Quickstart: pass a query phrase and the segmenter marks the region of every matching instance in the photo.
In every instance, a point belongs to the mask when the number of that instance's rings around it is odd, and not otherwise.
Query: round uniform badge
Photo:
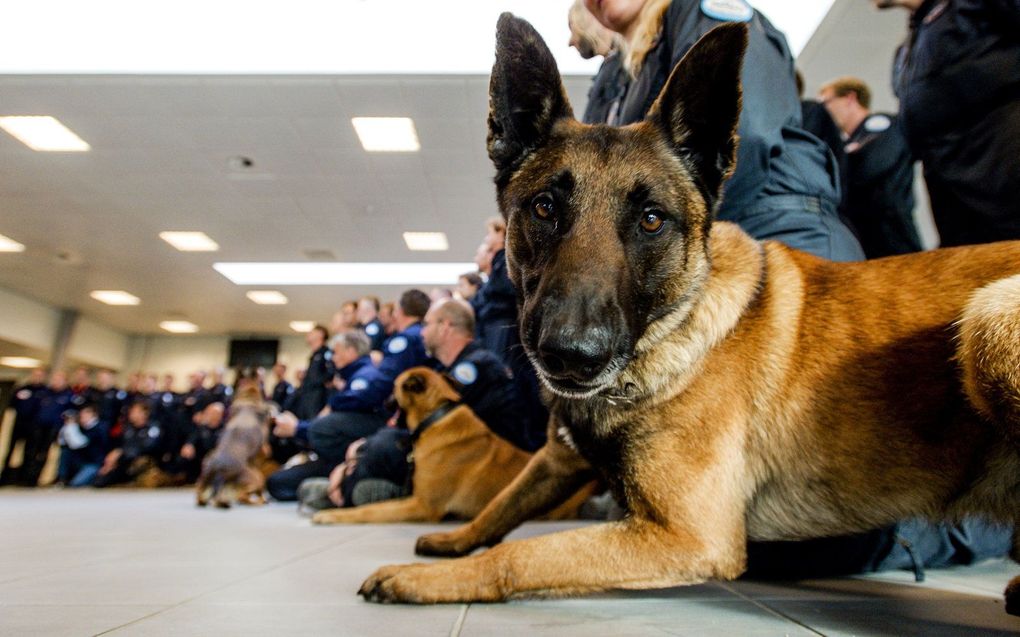
[[[397,336],[392,338],[387,349],[389,353],[394,354],[400,353],[407,349],[408,343],[407,338],[403,336]]]
[[[353,380],[350,385],[350,389],[355,392],[362,392],[368,388],[368,383],[364,378],[359,378]]]
[[[121,390],[116,393],[116,398],[119,400],[123,400],[127,398],[127,392],[123,390]]]
[[[323,357],[328,361],[332,360],[333,354],[331,350],[327,349],[323,354]]]
[[[866,131],[868,132],[875,133],[882,132],[890,128],[892,121],[889,116],[878,114],[880,115],[874,115],[866,119],[864,125]]]
[[[28,389],[24,389],[16,393],[16,397],[20,400],[28,400],[32,395],[32,391]]]
[[[155,438],[159,436],[160,434],[160,430],[158,426],[154,426],[149,429],[148,434],[149,438]]]
[[[369,336],[376,336],[379,332],[379,326],[374,323],[369,323],[365,328],[365,333]]]
[[[743,0],[702,0],[700,7],[703,13],[707,16],[717,20],[729,22],[747,22],[751,20],[755,12],[750,5]]]
[[[478,371],[475,365],[469,361],[465,361],[455,366],[453,370],[453,377],[459,382],[464,385],[471,385],[478,379]]]

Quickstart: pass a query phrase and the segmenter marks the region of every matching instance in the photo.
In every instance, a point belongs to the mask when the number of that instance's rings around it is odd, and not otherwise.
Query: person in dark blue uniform
[[[274,432],[279,436],[307,437],[308,445],[315,454],[316,459],[294,467],[276,472],[267,480],[267,490],[277,500],[295,500],[301,482],[307,478],[328,476],[330,471],[343,461],[349,444],[377,431],[385,425],[388,415],[383,405],[391,394],[395,378],[406,369],[429,362],[421,337],[421,321],[429,307],[429,298],[423,291],[412,289],[403,294],[395,311],[395,318],[399,332],[385,342],[384,357],[378,368],[372,366],[368,353],[369,344],[366,336],[359,332],[345,333],[337,348],[341,351],[339,360],[346,374],[344,390],[336,394],[331,401],[329,414],[311,421],[298,419],[285,414],[278,418]]]
[[[306,335],[306,342],[312,351],[303,381],[294,396],[293,412],[300,419],[309,420],[317,416],[328,400],[328,387],[332,382],[335,372],[335,368],[331,360],[332,354],[327,345],[329,334],[328,330],[322,325],[317,325]]]
[[[378,317],[380,306],[380,302],[377,296],[365,296],[358,301],[357,310],[357,319],[359,324],[364,332],[370,339],[370,347],[371,351],[382,352],[384,343],[387,338],[385,331],[381,322]]]
[[[39,368],[32,370],[27,381],[22,385],[15,388],[10,406],[15,410],[15,416],[11,438],[0,469],[0,486],[11,484],[20,484],[24,482],[24,475],[28,458],[28,442],[32,437],[36,427],[36,421],[40,404],[46,387],[46,373],[44,369]],[[18,467],[10,467],[10,459],[14,448],[20,440],[25,443],[22,464]]]
[[[64,422],[64,414],[73,409],[72,400],[74,395],[68,384],[66,372],[58,370],[51,373],[49,385],[42,393],[33,429],[25,446],[23,467],[22,482],[25,486],[36,486],[47,460],[51,446]]]
[[[102,369],[97,374],[95,389],[95,399],[98,412],[99,420],[112,428],[121,420],[128,396],[126,391],[116,387],[114,381],[114,373],[108,369]]]
[[[801,128],[801,111],[795,85],[793,61],[784,37],[765,17],[742,0],[586,0],[585,5],[603,25],[629,38],[625,66],[633,77],[607,124],[624,125],[643,120],[675,65],[699,38],[721,23],[738,21],[748,24],[750,37],[742,74],[743,104],[738,127],[739,143],[735,173],[726,184],[718,219],[735,222],[756,239],[774,239],[819,256],[840,261],[860,260],[864,256],[853,234],[838,218],[840,196],[836,163],[825,144]]]
[[[109,446],[109,424],[100,420],[97,406],[91,402],[81,405],[75,417],[67,421],[61,430],[59,436],[62,449],[59,463],[58,478],[59,482],[73,488],[91,486],[103,463]]]
[[[903,130],[914,154],[922,162],[934,220],[944,247],[1020,238],[1020,138],[1020,19],[1019,0],[872,0],[880,8],[901,7],[910,11],[908,40],[897,51],[893,74],[894,89],[899,99]]]
[[[914,160],[895,116],[870,112],[871,94],[867,85],[859,78],[843,77],[827,83],[820,88],[819,98],[845,136],[844,149],[848,164],[846,214],[861,243],[868,259],[921,251],[923,247],[913,218],[914,200]]]
[[[151,408],[149,402],[144,400],[133,403],[128,410],[128,419],[119,446],[111,450],[106,456],[93,482],[93,486],[101,488],[134,480],[142,471],[150,466],[158,463],[164,446],[163,439],[164,433],[159,423],[151,419]]]
[[[474,317],[470,306],[463,301],[446,300],[435,303],[427,315],[422,333],[427,350],[436,360],[435,368],[449,377],[464,403],[495,433],[517,447],[532,452],[545,441],[545,421],[535,423],[528,420],[528,409],[519,393],[511,371],[499,356],[483,348],[474,338]],[[358,451],[356,463],[349,475],[330,477],[334,482],[341,483],[344,505],[355,506],[405,495],[409,485],[407,456],[411,435],[405,428],[384,428],[366,439]]]
[[[294,391],[294,387],[286,378],[287,367],[284,363],[277,362],[273,367],[273,373],[276,380],[270,400],[282,408],[286,405],[289,398]]]

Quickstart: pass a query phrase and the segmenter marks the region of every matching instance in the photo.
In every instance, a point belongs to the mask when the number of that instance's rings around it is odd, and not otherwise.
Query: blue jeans
[[[82,464],[68,484],[71,488],[76,488],[92,486],[93,482],[99,471],[102,465],[96,464]]]

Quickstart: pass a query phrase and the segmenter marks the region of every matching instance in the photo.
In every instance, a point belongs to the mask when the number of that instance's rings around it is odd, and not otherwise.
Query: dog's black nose
[[[570,339],[555,335],[545,338],[539,343],[538,351],[542,362],[550,374],[556,377],[569,377],[579,381],[593,381],[606,367],[612,358],[612,350],[608,338],[601,334],[602,330],[592,330],[584,338]]]

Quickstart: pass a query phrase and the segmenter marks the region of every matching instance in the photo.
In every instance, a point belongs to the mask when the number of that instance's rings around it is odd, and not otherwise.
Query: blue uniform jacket
[[[58,391],[54,391],[50,389],[45,390],[40,401],[36,422],[41,426],[47,427],[55,433],[63,426],[62,414],[66,411],[74,408],[72,404],[73,392],[68,388]]]

